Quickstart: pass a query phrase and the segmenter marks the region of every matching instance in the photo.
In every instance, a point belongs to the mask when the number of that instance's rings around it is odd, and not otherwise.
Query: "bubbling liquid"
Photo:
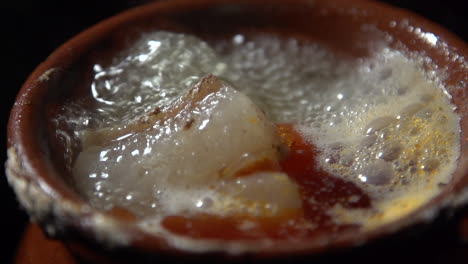
[[[352,183],[362,189],[372,200],[371,208],[347,208],[338,203],[326,212],[337,224],[358,224],[368,229],[403,216],[418,208],[437,194],[441,185],[449,182],[459,154],[460,127],[458,118],[448,95],[434,71],[423,70],[427,59],[416,55],[407,56],[399,51],[383,48],[373,53],[371,57],[352,60],[340,58],[319,45],[270,35],[235,35],[232,39],[215,42],[212,46],[192,36],[165,32],[149,33],[114,59],[110,66],[95,65],[91,92],[98,107],[84,110],[79,103],[68,105],[65,113],[67,122],[77,129],[72,137],[83,141],[89,131],[98,129],[123,130],[137,120],[157,109],[164,110],[207,74],[214,74],[227,81],[265,112],[271,122],[293,124],[304,140],[317,148],[316,166],[333,176]],[[250,212],[251,204],[231,200],[229,210],[221,208],[222,202],[213,207],[214,201],[226,201],[215,188],[195,184],[181,189],[158,179],[158,170],[146,164],[139,170],[132,167],[130,172],[120,165],[127,156],[136,165],[145,163],[145,158],[160,155],[152,146],[161,136],[142,133],[115,138],[112,144],[104,147],[91,146],[93,155],[79,156],[73,168],[73,175],[80,190],[96,208],[107,210],[115,206],[124,207],[148,221],[158,221],[166,215],[188,215],[199,212],[221,215]],[[260,188],[272,190],[265,198],[281,191],[277,184],[283,184],[290,195],[285,197],[296,197],[296,186],[280,172],[262,172],[250,180],[244,179],[239,184],[236,195],[250,185],[255,187],[246,191],[248,196]],[[225,138],[211,137],[207,142],[223,147]],[[177,141],[160,143],[162,149],[178,145]],[[269,200],[261,208],[268,208],[282,203]],[[295,198],[285,208],[298,207]],[[306,197],[302,197],[303,203],[313,202]],[[162,211],[156,208],[171,208]]]

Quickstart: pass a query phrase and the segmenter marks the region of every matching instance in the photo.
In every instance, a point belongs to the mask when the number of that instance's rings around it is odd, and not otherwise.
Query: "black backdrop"
[[[0,88],[2,93],[0,130],[2,134],[0,149],[2,163],[6,158],[6,139],[5,134],[8,115],[16,94],[27,77],[29,73],[57,47],[71,37],[101,20],[128,8],[148,1],[142,0],[50,0],[8,0],[2,2],[0,9],[1,35],[3,48],[0,52],[0,61],[4,66],[0,73],[1,83]],[[464,6],[465,0],[385,0],[385,2],[411,10],[424,16],[442,25],[458,35],[468,42],[468,15]],[[0,237],[2,244],[0,248],[0,263],[10,263],[22,231],[27,219],[26,215],[21,211],[8,185],[7,185],[3,171],[0,177],[1,221]],[[452,261],[463,263],[468,263],[468,246],[462,246],[452,237],[455,223],[445,221],[433,236],[442,236],[442,240],[438,240],[436,248],[419,249],[421,253],[442,248],[440,252],[427,259],[438,263],[446,262],[440,259],[449,254]],[[409,252],[400,249],[400,253],[405,254]]]

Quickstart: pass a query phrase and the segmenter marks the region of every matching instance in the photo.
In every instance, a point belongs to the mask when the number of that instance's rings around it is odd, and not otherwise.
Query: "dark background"
[[[8,115],[16,94],[27,77],[39,63],[45,59],[53,50],[70,38],[88,27],[118,12],[148,1],[142,0],[71,0],[67,1],[49,0],[10,0],[2,2],[1,7],[0,24],[2,39],[0,43],[5,46],[0,50],[0,61],[4,66],[0,73],[1,83],[1,114],[0,129],[2,137],[0,141],[0,160],[3,164],[6,159],[6,139],[5,134]],[[468,42],[468,14],[464,4],[465,0],[447,0],[443,1],[429,0],[385,0],[385,2],[408,9],[442,25]],[[0,178],[0,193],[2,213],[0,235],[1,244],[0,251],[0,263],[10,263],[27,218],[25,214],[20,210],[12,192],[8,186],[2,168]],[[460,244],[455,236],[457,223],[455,220],[443,220],[430,237],[437,236],[437,241],[423,249],[419,249],[420,253],[441,249],[439,253],[434,253],[429,262],[444,263],[468,263],[468,246]],[[449,262],[442,261],[445,255],[449,256]],[[399,249],[401,254],[409,253],[404,250]],[[390,255],[396,253],[391,250]]]

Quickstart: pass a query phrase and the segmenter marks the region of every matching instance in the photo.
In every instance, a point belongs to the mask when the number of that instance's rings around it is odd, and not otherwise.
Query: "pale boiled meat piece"
[[[139,120],[117,127],[83,133],[83,150],[79,155],[74,165],[73,174],[79,190],[98,208],[109,209],[115,205],[126,208],[141,215],[147,215],[156,210],[163,213],[178,213],[205,210],[196,205],[208,198],[214,200],[214,206],[205,207],[206,212],[215,209],[219,211],[222,204],[237,204],[237,212],[244,212],[255,200],[274,208],[276,214],[285,208],[300,208],[300,200],[297,188],[286,175],[279,173],[271,173],[271,179],[265,179],[266,175],[248,180],[249,176],[243,176],[241,186],[236,178],[236,172],[257,162],[267,161],[273,164],[277,164],[283,153],[280,139],[275,126],[249,98],[212,75],[208,75],[190,89],[187,93],[174,103]],[[286,192],[281,196],[263,190],[252,197],[252,188],[244,188],[249,183],[257,189],[262,188],[275,192],[282,183]],[[277,197],[284,197],[285,201],[279,201]],[[241,201],[249,201],[244,207]],[[265,183],[262,187],[260,181]]]

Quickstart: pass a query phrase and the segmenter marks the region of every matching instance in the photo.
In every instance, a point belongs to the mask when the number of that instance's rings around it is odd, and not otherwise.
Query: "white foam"
[[[226,48],[226,44],[219,49],[227,54],[228,63],[235,71],[226,73],[227,78],[237,84],[260,105],[264,107],[269,115],[278,122],[298,123],[298,128],[306,138],[322,150],[318,163],[326,170],[334,175],[356,183],[375,200],[373,204],[377,212],[388,211],[400,211],[402,215],[416,208],[436,195],[439,191],[438,183],[449,182],[459,154],[459,118],[455,113],[448,94],[441,83],[444,73],[431,63],[429,58],[415,54],[405,55],[398,51],[383,47],[371,57],[350,61],[338,58],[323,48],[313,44],[301,45],[295,40],[279,40],[266,35],[251,39],[244,37],[243,45],[237,44]],[[371,218],[361,214],[358,218],[363,225]],[[408,197],[406,207],[400,204]],[[410,196],[418,196],[417,203]],[[348,214],[350,210],[344,210],[342,216]],[[386,219],[380,218],[382,224]]]

